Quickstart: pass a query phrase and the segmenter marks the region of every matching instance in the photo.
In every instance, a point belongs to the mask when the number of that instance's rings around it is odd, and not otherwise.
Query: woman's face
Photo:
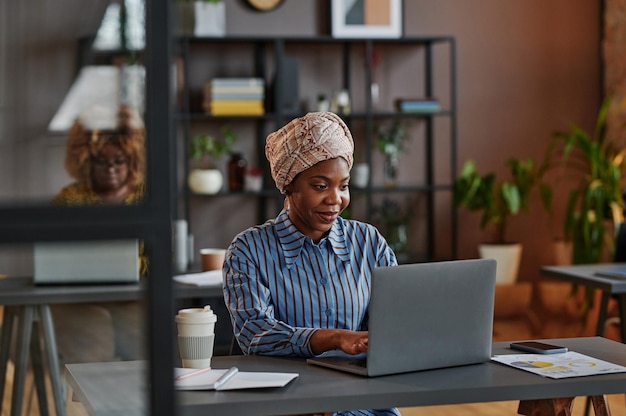
[[[317,243],[329,231],[333,223],[344,209],[348,206],[350,201],[349,185],[350,173],[348,163],[344,158],[336,158],[321,162],[302,172],[285,188],[290,208],[289,215],[291,220],[302,233]]]
[[[128,179],[129,170],[128,169],[128,159],[120,147],[114,144],[107,144],[102,149],[98,156],[93,159],[93,171],[94,185],[98,191],[109,191],[116,190],[124,186]]]

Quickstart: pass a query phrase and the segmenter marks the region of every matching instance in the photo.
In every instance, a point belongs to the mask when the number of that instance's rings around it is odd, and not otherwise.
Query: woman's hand
[[[335,329],[319,329],[312,335],[310,343],[313,353],[317,355],[330,350],[338,349],[348,354],[353,355],[367,352],[368,346],[368,331],[354,331]]]

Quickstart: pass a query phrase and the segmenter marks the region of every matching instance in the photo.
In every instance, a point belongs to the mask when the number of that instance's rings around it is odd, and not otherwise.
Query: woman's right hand
[[[318,329],[312,336],[310,342],[313,353],[317,355],[330,350],[338,349],[350,355],[354,355],[367,352],[368,346],[368,331],[354,331],[335,329]]]

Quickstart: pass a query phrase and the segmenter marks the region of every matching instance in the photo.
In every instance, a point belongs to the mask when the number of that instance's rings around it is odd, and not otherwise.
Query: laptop
[[[130,240],[112,240],[65,242],[39,242],[34,244],[34,283],[39,285],[62,284],[113,283],[137,283],[139,279],[139,266],[138,239]]]
[[[491,355],[494,306],[496,261],[492,259],[475,259],[413,264],[373,269],[369,316],[368,353],[360,356],[352,356],[331,352],[306,360],[309,364],[322,366],[365,376],[377,376],[480,363],[488,361]]]

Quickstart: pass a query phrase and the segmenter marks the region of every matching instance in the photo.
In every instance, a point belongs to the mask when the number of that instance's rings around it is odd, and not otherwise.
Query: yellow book
[[[263,107],[263,100],[213,100],[209,102],[209,105],[213,107],[217,106],[222,107]]]
[[[208,104],[208,109],[205,105],[205,110],[214,115],[260,115],[264,114],[264,106],[262,101],[214,101]]]
[[[255,109],[241,109],[237,108],[229,109],[220,108],[216,109],[212,109],[209,114],[216,115],[250,115],[259,116],[265,113],[263,108]]]

